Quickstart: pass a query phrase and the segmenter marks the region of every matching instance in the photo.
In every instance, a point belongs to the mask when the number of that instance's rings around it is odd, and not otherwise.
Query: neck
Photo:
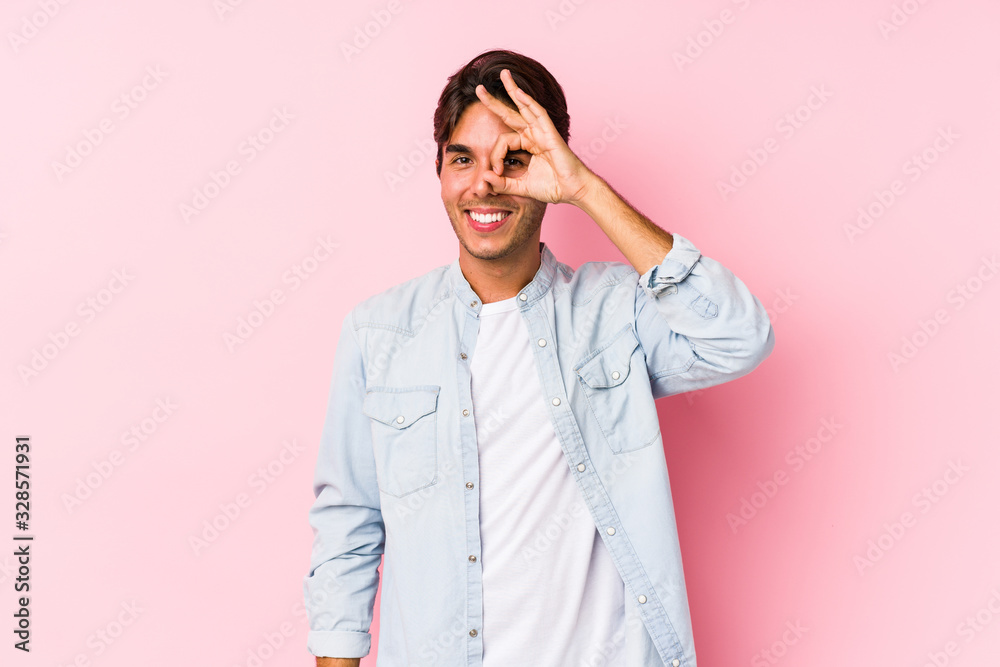
[[[478,259],[467,252],[464,246],[460,246],[459,264],[463,274],[474,292],[480,297],[482,303],[490,303],[514,297],[524,286],[531,282],[540,267],[541,261],[541,243],[527,244],[515,253],[498,259]]]

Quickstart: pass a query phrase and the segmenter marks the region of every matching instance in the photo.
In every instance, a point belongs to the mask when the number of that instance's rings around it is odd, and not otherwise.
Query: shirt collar
[[[539,246],[541,257],[541,263],[533,279],[519,291],[516,297],[522,310],[544,296],[553,282],[557,269],[558,263],[553,253],[545,242],[540,241]],[[448,272],[452,286],[459,300],[465,308],[478,315],[482,305],[479,297],[472,289],[461,269],[458,257],[449,266]]]

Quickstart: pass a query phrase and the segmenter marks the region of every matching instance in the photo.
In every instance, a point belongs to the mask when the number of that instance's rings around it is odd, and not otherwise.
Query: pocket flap
[[[405,429],[421,418],[436,411],[439,387],[433,386],[399,388],[376,387],[368,391],[363,403],[364,414],[388,426],[398,429]]]
[[[628,376],[630,368],[630,360],[639,342],[630,326],[620,335],[603,349],[597,352],[595,356],[582,364],[576,371],[586,384],[593,388],[605,388],[617,386],[624,382]]]

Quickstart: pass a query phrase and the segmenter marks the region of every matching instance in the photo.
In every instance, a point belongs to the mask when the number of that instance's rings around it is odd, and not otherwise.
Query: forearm
[[[575,204],[595,221],[641,276],[652,266],[658,265],[670,250],[673,242],[672,235],[658,226],[633,207],[606,182],[591,171],[588,185],[582,198]]]
[[[360,667],[360,658],[343,658],[317,657],[316,662],[316,667]]]

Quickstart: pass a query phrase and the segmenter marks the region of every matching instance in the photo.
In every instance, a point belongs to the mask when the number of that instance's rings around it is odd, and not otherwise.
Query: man
[[[316,500],[309,514],[316,540],[304,589],[310,623],[307,646],[320,666],[355,666],[371,649],[370,627],[382,560],[378,664],[385,667],[484,665],[488,667],[587,665],[695,667],[696,659],[662,439],[654,399],[725,382],[750,372],[771,352],[775,340],[765,309],[738,278],[679,234],[667,233],[633,208],[568,149],[569,119],[561,87],[540,63],[509,50],[482,53],[448,80],[435,113],[436,162],[444,205],[459,242],[458,259],[360,302],[343,320],[314,482]],[[548,202],[577,205],[603,230],[628,262],[587,262],[574,273],[540,239],[540,225]]]

